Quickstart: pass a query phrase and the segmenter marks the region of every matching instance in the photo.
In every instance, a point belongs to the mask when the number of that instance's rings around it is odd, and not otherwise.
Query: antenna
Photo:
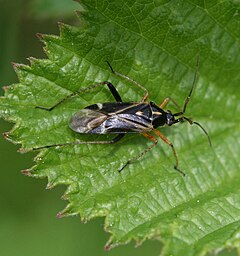
[[[178,116],[182,115],[183,116],[175,120],[175,123],[186,121],[188,121],[189,124],[192,125],[194,124],[198,126],[205,134],[207,136],[210,147],[212,147],[211,139],[210,138],[207,132],[200,123],[193,121],[190,119],[184,116],[185,112],[194,88],[196,84],[198,70],[199,64],[199,55],[197,55],[196,65],[195,74],[194,72],[194,77],[191,89],[184,103],[183,109],[182,112],[179,112],[172,115],[174,116]]]
[[[184,114],[186,110],[186,108],[189,102],[191,95],[196,84],[198,70],[199,64],[199,55],[197,55],[196,67],[195,70],[194,77],[191,89],[188,96],[187,97],[184,104],[182,113]]]

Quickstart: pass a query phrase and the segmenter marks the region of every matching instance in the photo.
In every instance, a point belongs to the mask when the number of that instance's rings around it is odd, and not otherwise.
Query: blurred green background
[[[32,157],[36,154],[21,154],[16,151],[20,147],[12,144],[0,137],[1,180],[0,191],[0,202],[1,206],[0,217],[0,255],[13,256],[29,255],[40,256],[56,255],[60,256],[71,255],[82,255],[86,256],[103,255],[158,255],[160,251],[160,243],[156,241],[149,241],[136,249],[134,243],[116,248],[109,252],[105,252],[103,248],[110,235],[103,231],[104,218],[100,219],[94,220],[86,224],[82,224],[79,217],[72,217],[60,219],[56,219],[56,214],[64,208],[67,202],[60,199],[66,187],[58,187],[50,191],[45,189],[47,183],[46,180],[38,180],[27,177],[21,174],[20,170],[25,169],[33,165]],[[74,25],[78,25],[78,19],[74,11],[79,9],[79,4],[71,0],[37,0],[33,1],[19,0],[12,1],[0,0],[0,87],[10,85],[17,82],[17,77],[12,67],[11,62],[23,63],[28,64],[26,58],[31,56],[39,58],[46,58],[42,49],[43,45],[35,36],[38,32],[42,33],[59,34],[57,23],[59,21]],[[0,119],[0,132],[2,133],[10,130],[12,125]],[[0,94],[3,95],[2,89]]]

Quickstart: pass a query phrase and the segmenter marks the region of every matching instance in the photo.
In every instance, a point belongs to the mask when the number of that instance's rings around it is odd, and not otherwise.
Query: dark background
[[[66,206],[67,202],[60,199],[65,189],[63,186],[57,187],[50,191],[45,189],[47,182],[46,180],[38,180],[24,176],[19,172],[32,166],[34,154],[21,154],[17,152],[19,145],[15,145],[5,140],[0,135],[0,157],[1,161],[0,168],[1,177],[0,194],[0,254],[10,256],[26,256],[31,255],[38,256],[59,255],[57,256],[74,255],[82,255],[86,256],[103,255],[158,255],[160,251],[160,243],[156,241],[149,241],[136,249],[133,242],[128,245],[116,248],[109,252],[105,252],[103,248],[110,235],[103,231],[104,219],[100,218],[92,221],[86,224],[81,224],[79,216],[57,219],[55,215]],[[74,25],[78,25],[78,19],[74,12],[75,10],[79,9],[79,4],[70,0],[53,0],[25,1],[16,0],[14,1],[0,0],[0,87],[17,83],[17,78],[12,66],[11,62],[28,64],[27,58],[31,56],[39,58],[46,58],[42,49],[43,45],[36,37],[36,33],[59,34],[57,22],[59,21]],[[8,131],[14,126],[0,119],[0,133]],[[0,95],[4,95],[2,89]]]

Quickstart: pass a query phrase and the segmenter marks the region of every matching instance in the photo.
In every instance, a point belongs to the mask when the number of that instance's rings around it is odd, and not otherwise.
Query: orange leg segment
[[[158,106],[162,109],[163,109],[167,106],[170,101],[174,104],[179,111],[180,111],[181,108],[180,107],[175,100],[170,97],[166,97],[168,98],[165,98],[161,104]]]
[[[174,147],[172,143],[159,131],[155,129],[152,131],[166,143],[171,147],[173,154],[175,158],[176,163],[174,167],[174,169],[181,173],[184,177],[185,175],[186,174],[179,169],[178,168],[178,158]]]
[[[120,173],[127,165],[131,164],[136,161],[141,157],[147,153],[149,151],[155,146],[157,145],[158,141],[155,137],[148,133],[142,133],[142,135],[153,142],[154,143],[141,152],[136,156],[133,158],[127,161],[119,170]]]
[[[170,97],[166,97],[168,98],[165,98],[161,104],[158,106],[162,109],[169,103],[170,99]]]

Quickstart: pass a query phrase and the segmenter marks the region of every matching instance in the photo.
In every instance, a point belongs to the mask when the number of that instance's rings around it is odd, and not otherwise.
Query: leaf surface
[[[48,188],[61,184],[69,185],[64,196],[70,203],[59,216],[80,214],[82,220],[86,221],[98,216],[105,216],[105,229],[112,234],[105,249],[134,240],[140,243],[146,239],[159,238],[165,245],[161,255],[203,255],[208,251],[231,247],[239,247],[240,207],[240,179],[239,164],[240,142],[239,132],[240,94],[239,84],[240,76],[239,68],[240,62],[240,5],[235,1],[224,2],[212,1],[90,1],[83,0],[85,11],[80,14],[81,27],[76,27],[60,24],[60,36],[46,35],[41,36],[48,59],[42,60],[30,58],[31,66],[15,64],[15,68],[19,78],[19,83],[6,89],[5,97],[0,100],[0,113],[2,117],[16,124],[6,137],[16,143],[20,143],[25,151],[48,145],[72,142],[78,140],[95,140],[112,139],[110,135],[79,135],[69,129],[68,124],[71,117],[75,112],[93,103],[114,101],[107,88],[100,87],[67,100],[50,112],[35,108],[37,106],[51,107],[65,97],[81,88],[107,80],[114,84],[124,101],[139,101],[144,94],[129,82],[113,75],[106,64],[107,59],[115,70],[121,72],[142,84],[150,93],[150,100],[160,104],[166,96],[170,96],[182,106],[191,86],[195,70],[196,56],[200,55],[200,64],[197,85],[187,109],[186,115],[201,123],[208,132],[212,140],[213,148],[209,147],[206,136],[197,127],[183,124],[160,129],[173,143],[179,156],[180,167],[186,174],[185,178],[174,170],[174,158],[170,148],[160,140],[156,147],[135,163],[126,167],[120,175],[117,170],[128,160],[138,154],[152,143],[139,135],[127,135],[118,143],[111,145],[80,145],[43,149],[36,158],[36,164],[27,173],[35,177],[48,177]],[[166,108],[177,111],[172,103]]]

